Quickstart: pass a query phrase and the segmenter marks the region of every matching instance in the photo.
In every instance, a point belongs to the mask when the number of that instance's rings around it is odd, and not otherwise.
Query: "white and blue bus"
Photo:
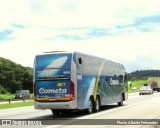
[[[51,109],[54,115],[58,115],[61,113],[70,111],[75,110],[80,110],[85,109],[88,113],[97,112],[100,110],[100,107],[106,105],[114,103],[118,103],[119,106],[123,105],[123,101],[127,100],[128,98],[127,81],[127,77],[124,66],[121,64],[108,60],[92,56],[77,52],[53,51],[55,52],[47,52],[36,56],[34,63],[34,76],[33,80],[34,86],[34,105],[35,109]]]

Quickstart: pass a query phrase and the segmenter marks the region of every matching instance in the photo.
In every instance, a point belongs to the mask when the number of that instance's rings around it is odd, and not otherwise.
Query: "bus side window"
[[[82,61],[81,56],[78,60],[79,64],[82,64]]]

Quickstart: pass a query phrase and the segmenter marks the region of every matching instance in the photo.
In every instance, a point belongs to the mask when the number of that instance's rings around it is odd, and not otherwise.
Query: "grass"
[[[11,102],[10,104],[9,101],[8,102],[8,103],[3,103],[5,104],[1,103],[3,104],[0,103],[0,109],[6,109],[20,107],[28,106],[32,106],[34,104],[33,101],[27,101],[23,102],[23,100],[20,100],[20,102],[13,102],[12,100],[14,99],[15,95],[13,94],[8,94],[10,93],[6,94],[0,94],[0,100],[6,100],[11,100]],[[33,94],[30,95],[31,99],[33,99]]]
[[[12,102],[9,104],[10,103],[0,104],[0,109],[5,109],[14,108],[28,106],[33,106],[34,102],[33,104],[33,101],[26,101],[28,102],[24,102],[12,103]]]
[[[147,83],[147,80],[134,80],[136,81],[131,81],[132,85],[131,88],[129,85],[128,88],[128,92],[131,93],[138,92],[141,86],[142,86]],[[138,88],[135,90],[131,89],[134,87]]]

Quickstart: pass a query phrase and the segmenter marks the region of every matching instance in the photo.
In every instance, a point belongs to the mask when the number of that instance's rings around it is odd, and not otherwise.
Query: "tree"
[[[32,83],[33,79],[32,81],[33,75],[33,71],[32,71],[33,69],[29,67],[24,67],[21,65],[15,63],[11,61],[0,57],[0,93],[1,91],[6,92],[3,90],[9,91],[11,93],[15,93],[16,90],[23,89],[30,90],[32,93],[33,91]]]

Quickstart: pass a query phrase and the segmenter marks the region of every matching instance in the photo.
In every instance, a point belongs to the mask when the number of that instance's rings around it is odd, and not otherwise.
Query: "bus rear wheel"
[[[94,105],[94,111],[96,112],[100,111],[100,101],[99,97],[97,97]]]
[[[54,116],[59,116],[60,115],[60,111],[58,110],[52,110],[54,109],[51,110]]]
[[[88,109],[87,110],[88,114],[94,113],[93,112],[93,102],[92,98],[89,98],[88,105]]]
[[[123,95],[121,95],[121,100],[122,101],[118,102],[118,106],[123,106]]]

